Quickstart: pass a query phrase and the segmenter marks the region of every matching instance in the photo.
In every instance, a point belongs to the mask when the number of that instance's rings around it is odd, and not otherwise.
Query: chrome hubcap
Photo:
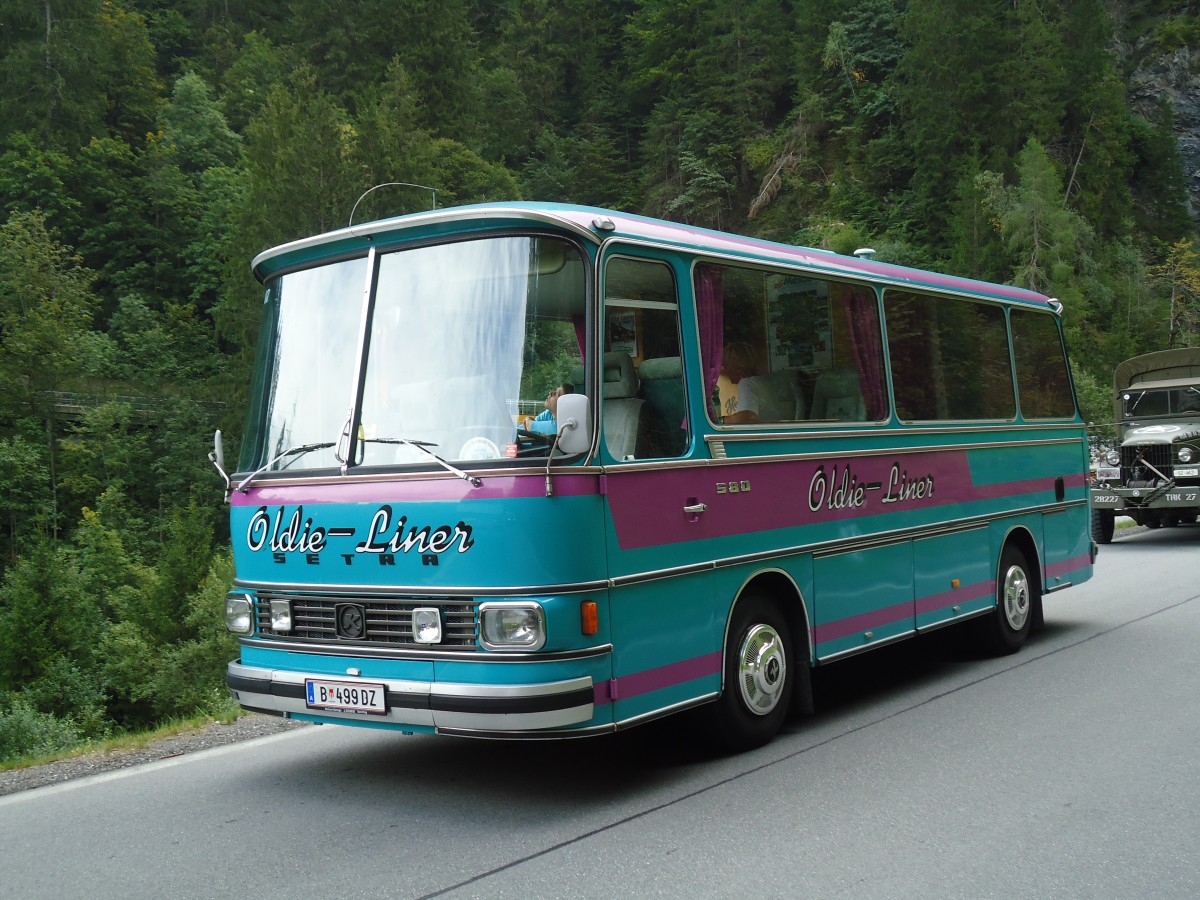
[[[1009,626],[1013,631],[1019,631],[1024,627],[1030,611],[1030,590],[1026,574],[1020,566],[1011,566],[1005,573],[1002,598],[1004,615]]]
[[[786,682],[787,661],[782,640],[778,632],[769,626],[761,624],[753,627],[747,634],[739,651],[738,680],[742,698],[748,709],[758,715],[768,715],[780,702]]]

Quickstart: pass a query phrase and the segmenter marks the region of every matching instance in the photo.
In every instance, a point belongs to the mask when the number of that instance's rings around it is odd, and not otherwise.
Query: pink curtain
[[[572,320],[575,330],[582,360],[586,363],[586,321],[583,313],[572,316]]]
[[[695,268],[695,292],[701,355],[704,368],[704,382],[706,402],[710,402],[719,377],[723,361],[724,332],[723,325],[723,270],[720,266],[700,264]]]
[[[883,419],[887,414],[886,392],[883,375],[882,345],[875,294],[870,289],[854,286],[848,286],[843,300],[856,368],[858,372],[868,418],[873,421]]]

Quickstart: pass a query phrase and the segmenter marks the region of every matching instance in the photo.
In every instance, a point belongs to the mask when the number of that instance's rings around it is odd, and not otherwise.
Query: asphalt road
[[[945,633],[818,672],[818,716],[796,720],[768,747],[733,758],[710,755],[673,722],[587,742],[502,744],[322,726],[0,798],[0,896],[19,898],[171,898],[532,897],[1115,898],[1200,897],[1200,527],[1125,531],[1102,552],[1095,581],[1045,598],[1047,626],[1016,656],[990,660],[965,651]]]

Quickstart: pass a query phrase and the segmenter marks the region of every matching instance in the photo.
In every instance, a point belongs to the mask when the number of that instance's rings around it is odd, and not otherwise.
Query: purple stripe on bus
[[[815,524],[856,520],[887,513],[926,509],[1002,497],[1054,492],[1054,477],[979,485],[973,482],[965,450],[839,459],[715,465],[701,469],[643,472],[608,471],[606,486],[620,548],[633,549]],[[1083,474],[1065,477],[1066,487],[1083,487]],[[708,508],[700,514],[686,514],[682,508],[703,503]]]
[[[911,625],[913,616],[913,604],[908,601],[890,606],[868,611],[861,614],[818,625],[813,628],[814,643],[819,644],[857,634],[897,622],[906,621]]]
[[[533,476],[481,476],[483,483],[478,489],[457,478],[419,480],[411,479],[392,481],[290,485],[285,482],[268,482],[251,486],[246,494],[234,490],[230,501],[232,506],[263,506],[332,503],[449,502],[469,500],[545,497],[546,486],[544,470]],[[559,471],[553,477],[553,488],[555,496],[583,496],[599,492],[597,475],[574,475]]]
[[[685,682],[720,673],[722,653],[718,651],[613,679],[594,685],[594,705],[602,705],[619,700],[628,700],[646,693],[674,686]]]
[[[1090,554],[1082,554],[1071,558],[1046,565],[1046,573],[1047,577],[1056,577],[1074,571],[1090,567],[1093,563]]]
[[[961,292],[1020,300],[1046,307],[1050,302],[1045,295],[1014,286],[995,284],[831,253],[825,253],[809,248],[776,243],[735,234],[715,232],[692,226],[627,215],[616,215],[606,211],[618,231],[638,237],[668,242],[718,253],[723,250],[773,257],[778,260],[861,277],[868,276],[887,279],[895,282],[937,286]],[[586,228],[590,226],[595,214],[585,210],[565,210],[560,213]]]
[[[925,615],[958,604],[966,603],[993,596],[995,591],[995,581],[990,579],[985,581],[957,588],[916,599],[915,610],[917,615]]]
[[[990,485],[979,485],[974,488],[975,496],[971,499],[993,499],[1000,497],[1031,493],[1053,487],[1054,479],[1048,478],[1041,478],[999,483]],[[1081,473],[1064,477],[1064,487],[1069,488],[1081,487],[1087,483],[1087,477]]]

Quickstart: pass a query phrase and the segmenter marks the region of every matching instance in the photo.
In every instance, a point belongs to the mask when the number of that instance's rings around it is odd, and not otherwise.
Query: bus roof
[[[925,271],[827,251],[774,242],[611,210],[555,203],[511,202],[452,207],[369,222],[291,242],[262,252],[251,263],[256,278],[263,282],[283,270],[306,266],[328,256],[362,251],[372,243],[410,236],[431,237],[462,232],[464,223],[477,222],[479,230],[512,225],[546,224],[559,226],[596,245],[614,238],[663,244],[700,255],[740,259],[749,262],[779,262],[828,274],[869,279],[894,285],[939,289],[958,293],[1013,301],[1060,311],[1061,305],[1046,295],[1017,287]]]

